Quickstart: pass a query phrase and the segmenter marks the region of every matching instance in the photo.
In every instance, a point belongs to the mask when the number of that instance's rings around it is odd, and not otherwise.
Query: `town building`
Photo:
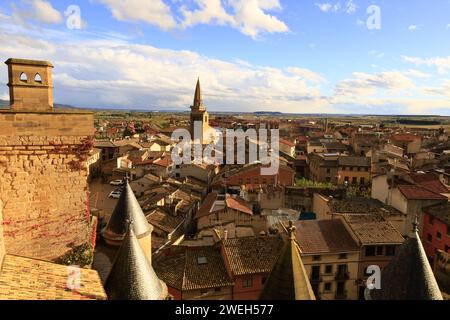
[[[341,219],[316,221],[318,220],[300,221],[296,222],[296,230],[295,234],[301,253],[302,260],[304,265],[316,298],[322,300],[344,300],[342,299],[355,300],[358,298],[358,287],[356,284],[358,277],[358,269],[360,248],[344,225]]]
[[[399,246],[405,241],[400,232],[395,229],[390,222],[379,216],[367,215],[344,215],[344,224],[360,248],[357,283],[358,287],[358,299],[364,299],[367,279],[372,274],[368,272],[368,267],[375,265],[382,270],[386,267],[399,248]]]
[[[425,252],[430,262],[433,263],[437,252],[440,250],[446,253],[450,253],[450,206],[449,202],[444,204],[439,204],[430,206],[423,208],[423,212],[424,212],[422,224],[423,224],[421,238]]]

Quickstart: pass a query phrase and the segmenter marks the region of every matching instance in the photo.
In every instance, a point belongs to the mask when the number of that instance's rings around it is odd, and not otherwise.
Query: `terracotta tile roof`
[[[146,217],[148,222],[155,227],[165,232],[170,233],[174,231],[184,220],[184,218],[180,216],[176,217],[171,215],[164,211],[159,209],[157,209],[146,215]]]
[[[417,184],[424,188],[429,190],[435,193],[450,193],[450,190],[439,180],[438,176],[435,175],[431,173],[419,174],[421,173],[414,173],[410,175],[411,179]]]
[[[395,208],[389,205],[387,205],[376,199],[360,197],[353,198],[349,198],[340,200],[338,199],[333,199],[329,202],[329,206],[332,213],[352,213],[361,214],[365,213],[372,214],[387,214],[385,213],[394,214],[401,214],[401,212]]]
[[[196,214],[195,219],[198,219],[205,216],[209,215],[211,212],[212,207],[217,198],[217,192],[213,192],[209,193],[203,202]]]
[[[73,300],[106,299],[106,295],[97,271],[88,269],[80,269],[81,275],[80,281],[81,289],[72,291],[71,289],[66,290],[68,278],[68,267],[45,261],[11,255],[6,255],[0,273],[0,300],[8,299],[17,300]]]
[[[393,225],[380,216],[368,215],[344,215],[345,220],[348,225],[355,235],[358,238],[362,245],[379,244],[389,244],[393,243],[398,244],[403,243],[404,239],[398,230],[397,231]]]
[[[207,288],[211,288],[229,286],[233,286],[234,283],[228,274],[222,257],[219,248],[211,246],[203,246],[199,247],[184,247],[178,248],[178,252],[170,253],[167,255],[161,254],[154,262],[154,268],[159,277],[170,287],[180,290],[195,290]]]
[[[226,206],[230,208],[253,216],[253,212],[251,204],[244,200],[244,199],[237,197],[233,197],[227,193],[226,198]]]
[[[319,221],[315,220],[305,221],[300,221],[296,222],[296,239],[303,254],[337,253],[340,253],[352,251],[358,251],[359,247],[347,230],[342,220],[338,219],[332,220],[323,220]]]
[[[266,273],[270,273],[277,259],[283,246],[283,243],[281,237],[249,237],[245,238],[237,238],[225,240],[223,242],[224,251],[232,273],[236,276],[249,274]]]
[[[363,167],[370,167],[371,165],[371,159],[367,157],[349,156],[341,156],[338,161],[340,166],[344,166]]]
[[[292,142],[288,140],[282,139],[280,137],[279,142],[280,144],[284,144],[290,147],[294,147],[296,146],[295,143]]]
[[[420,137],[410,133],[403,133],[399,134],[396,134],[391,137],[392,140],[406,142],[411,142],[417,139],[420,139]]]
[[[171,157],[167,156],[168,157],[161,158],[157,160],[154,161],[153,164],[164,167],[169,167],[172,162],[171,159]]]
[[[438,193],[436,193],[424,188],[417,185],[402,185],[398,186],[399,191],[409,200],[445,200],[448,198]]]

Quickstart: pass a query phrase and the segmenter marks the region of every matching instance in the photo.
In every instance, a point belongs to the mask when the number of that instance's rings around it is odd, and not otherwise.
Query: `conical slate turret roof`
[[[117,254],[111,270],[105,282],[105,290],[109,300],[164,300],[167,296],[167,286],[159,279],[145,255],[134,233],[132,225],[126,235]]]
[[[294,233],[295,227],[292,226],[292,222],[290,222],[289,233],[289,238],[287,242],[284,246],[281,253],[270,274],[263,288],[260,299],[263,300],[315,300],[315,296],[311,286],[304,266],[301,259],[300,250],[296,242]]]
[[[418,234],[417,219],[413,226],[413,231],[410,236],[399,249],[388,265],[383,271],[381,275],[381,289],[374,289],[369,291],[368,298],[375,300],[443,300],[441,292],[437,283]]]
[[[117,204],[106,227],[102,232],[103,237],[112,240],[121,240],[124,236],[128,228],[127,221],[133,221],[132,227],[135,235],[139,238],[152,232],[153,228],[148,222],[132,190],[127,180]]]

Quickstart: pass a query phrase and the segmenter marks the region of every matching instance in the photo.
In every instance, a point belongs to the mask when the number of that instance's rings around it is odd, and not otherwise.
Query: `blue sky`
[[[186,110],[191,102],[196,78],[201,78],[205,102],[209,110],[244,111],[258,111],[263,110],[302,113],[437,114],[450,116],[450,0],[417,1],[397,0],[319,0],[315,1],[277,0],[76,0],[65,1],[25,0],[14,1],[1,0],[0,7],[1,60],[13,57],[51,60],[54,64],[55,98],[57,102],[86,107],[113,107],[149,110],[162,109]],[[366,10],[374,5],[380,11],[379,28],[374,29],[366,23],[373,15]],[[71,4],[80,8],[81,28],[69,28],[77,15],[64,13]],[[0,98],[7,98],[6,65],[0,76]]]

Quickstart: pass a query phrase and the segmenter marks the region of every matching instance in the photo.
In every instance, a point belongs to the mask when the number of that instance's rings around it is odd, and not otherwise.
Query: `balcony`
[[[350,280],[349,279],[349,272],[347,271],[340,271],[335,274],[335,280],[340,281]]]

